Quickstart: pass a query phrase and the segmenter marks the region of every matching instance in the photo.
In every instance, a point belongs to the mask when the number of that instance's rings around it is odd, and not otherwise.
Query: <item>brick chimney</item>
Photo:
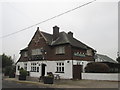
[[[59,27],[55,26],[53,28],[53,41],[57,39],[59,36]]]
[[[68,33],[69,36],[73,38],[73,34],[70,30]]]

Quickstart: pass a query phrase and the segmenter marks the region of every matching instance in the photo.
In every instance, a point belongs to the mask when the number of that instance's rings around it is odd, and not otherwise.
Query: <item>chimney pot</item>
[[[73,32],[69,31],[68,34],[70,37],[73,37]]]

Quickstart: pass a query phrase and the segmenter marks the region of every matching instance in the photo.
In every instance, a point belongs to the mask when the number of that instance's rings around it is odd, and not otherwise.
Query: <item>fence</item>
[[[82,79],[95,80],[103,80],[116,81],[120,81],[120,72],[119,74],[117,73],[82,73]]]

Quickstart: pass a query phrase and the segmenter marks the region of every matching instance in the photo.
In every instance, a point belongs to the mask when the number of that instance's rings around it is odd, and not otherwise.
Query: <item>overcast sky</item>
[[[115,60],[117,56],[118,46],[118,5],[117,0],[111,0],[108,2],[103,2],[100,0],[98,0],[88,5],[68,13],[56,18],[49,21],[33,27],[24,31],[18,33],[4,38],[0,39],[0,43],[2,39],[2,48],[0,48],[0,54],[4,53],[13,57],[14,53],[15,55],[15,60],[17,61],[19,57],[19,53],[21,49],[25,48],[28,44],[33,36],[38,26],[39,26],[40,30],[46,32],[53,34],[52,33],[53,29],[51,28],[56,25],[61,28],[60,29],[60,33],[62,31],[69,32],[67,31],[72,31],[75,38],[76,38],[91,47],[98,51],[97,52],[97,53],[107,55]],[[71,9],[72,9],[92,0],[77,0],[75,1],[71,0],[64,2],[63,1],[57,2],[56,1],[48,2],[47,0],[43,1],[41,0],[41,2],[14,2],[3,2],[0,4],[2,8],[0,8],[0,10],[2,14],[0,17],[2,20],[1,24],[0,37],[20,30],[52,17],[59,14]]]

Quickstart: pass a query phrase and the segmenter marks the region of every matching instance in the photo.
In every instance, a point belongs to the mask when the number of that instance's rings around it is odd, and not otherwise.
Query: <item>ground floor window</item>
[[[37,67],[37,72],[39,72],[39,67]]]
[[[58,62],[60,63],[55,63],[57,64],[56,67],[56,73],[64,73],[64,62]]]
[[[27,63],[24,63],[24,69],[27,70]]]
[[[31,72],[39,72],[39,68],[36,63],[31,63]]]

